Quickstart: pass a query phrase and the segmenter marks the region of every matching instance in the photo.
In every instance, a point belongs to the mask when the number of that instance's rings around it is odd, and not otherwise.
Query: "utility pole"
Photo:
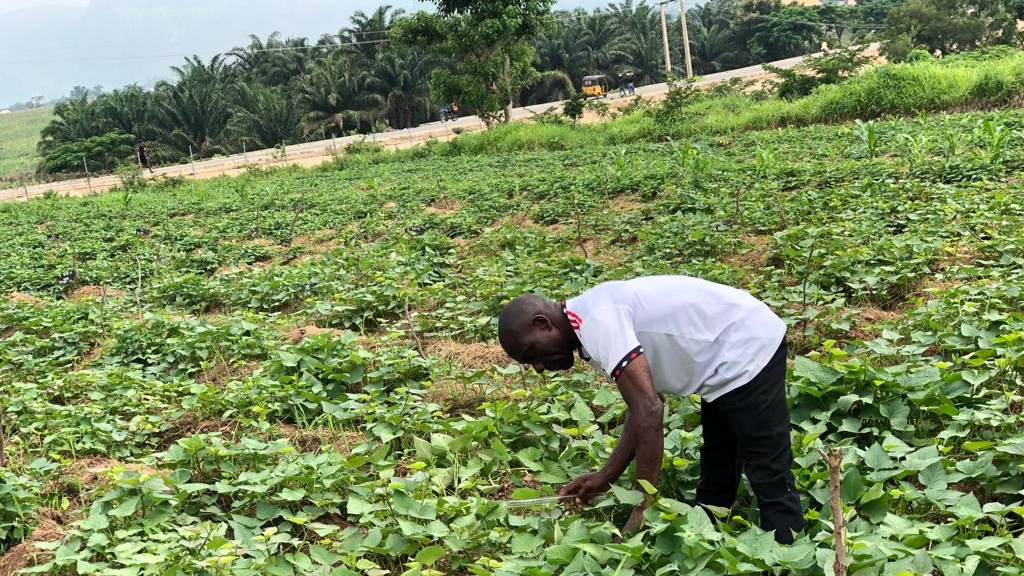
[[[685,0],[679,0],[680,8],[680,18],[682,29],[684,48],[685,67],[686,69],[687,78],[692,78],[693,75],[690,48],[689,44],[687,23],[686,16]]]
[[[662,30],[664,54],[665,60],[666,73],[671,75],[672,69],[669,48],[669,43],[666,19],[666,9],[665,2],[661,2],[660,6],[661,26]]]

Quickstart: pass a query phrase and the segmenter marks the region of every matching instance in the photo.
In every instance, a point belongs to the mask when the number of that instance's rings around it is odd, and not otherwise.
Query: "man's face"
[[[520,337],[515,350],[508,351],[512,358],[521,363],[531,365],[538,373],[548,370],[568,370],[573,366],[575,349],[571,341],[563,335],[542,316],[538,316],[529,330]]]

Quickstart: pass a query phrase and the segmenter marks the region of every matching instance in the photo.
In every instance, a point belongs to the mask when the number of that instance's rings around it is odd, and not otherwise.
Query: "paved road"
[[[194,163],[161,167],[146,177],[181,177],[201,179],[240,174],[249,166],[267,167],[294,164],[313,166],[330,160],[350,144],[363,141],[381,144],[387,148],[398,149],[417,145],[430,139],[445,140],[455,137],[454,128],[470,131],[484,130],[485,126],[479,118],[472,116],[445,123],[435,122],[404,130],[396,130],[370,135],[362,135],[291,145],[282,152],[276,149],[263,150],[199,161]],[[50,189],[62,195],[79,196],[104,191],[122,184],[117,176],[88,177],[27,186],[0,191],[0,201],[23,200],[41,196]],[[704,76],[696,85],[701,86],[727,81],[734,78],[755,79],[769,74],[759,65]],[[554,107],[561,107],[561,101],[513,109],[512,117],[515,121],[525,119]],[[659,99],[669,90],[666,83],[638,87],[636,91],[639,96],[648,99]],[[797,57],[771,63],[778,68],[791,68],[803,61],[804,57]],[[614,93],[608,101],[613,106],[625,105],[629,99],[620,99]]]

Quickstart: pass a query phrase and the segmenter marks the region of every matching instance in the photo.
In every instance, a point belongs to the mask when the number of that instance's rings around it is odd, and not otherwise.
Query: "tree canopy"
[[[440,106],[452,102],[492,123],[508,120],[513,105],[548,102],[571,97],[586,75],[605,74],[614,82],[628,71],[637,85],[666,80],[658,5],[651,0],[618,0],[596,10],[551,11],[552,0],[431,0],[435,11],[407,14],[386,4],[368,12],[356,12],[348,25],[317,39],[249,36],[248,42],[207,60],[191,57],[172,69],[173,78],[148,91],[134,85],[102,93],[100,88],[79,87],[58,107],[39,144],[43,172],[76,170],[80,162],[46,161],[75,148],[64,145],[116,133],[145,142],[152,163],[187,160],[190,151],[197,158],[383,129],[411,127],[439,119]],[[993,44],[1018,45],[1017,18],[1024,17],[1024,0],[863,0],[854,6],[784,6],[780,0],[709,0],[688,10],[687,21],[694,72],[706,74],[818,51],[823,41],[836,48],[881,39],[906,54],[914,48],[947,52]],[[684,66],[681,28],[676,20],[668,28],[675,74],[682,75]],[[126,163],[134,156],[112,139],[101,139],[81,149],[97,155],[96,166],[106,165],[95,145],[108,141]]]

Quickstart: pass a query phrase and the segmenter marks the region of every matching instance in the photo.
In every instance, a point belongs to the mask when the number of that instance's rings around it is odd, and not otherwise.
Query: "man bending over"
[[[562,304],[534,295],[518,296],[504,307],[499,316],[499,340],[506,353],[516,361],[533,366],[539,372],[572,368],[575,353],[614,380],[628,407],[622,436],[603,468],[575,478],[559,492],[583,504],[609,488],[635,459],[635,476],[657,486],[664,448],[662,393],[701,396],[701,418],[704,440],[700,455],[700,476],[696,493],[698,503],[727,508],[733,506],[742,473],[746,474],[758,502],[763,529],[775,531],[776,541],[789,544],[805,524],[791,469],[790,421],[785,392],[786,358],[785,323],[765,305],[745,291],[686,276],[655,276],[603,283]],[[631,532],[642,525],[645,504],[635,508],[622,532]]]

